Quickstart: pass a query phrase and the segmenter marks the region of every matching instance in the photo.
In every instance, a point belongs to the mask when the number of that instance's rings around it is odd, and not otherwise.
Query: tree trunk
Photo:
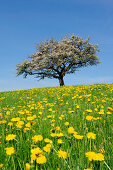
[[[59,82],[60,86],[64,86],[64,82],[63,77],[62,75],[60,78],[59,76]]]

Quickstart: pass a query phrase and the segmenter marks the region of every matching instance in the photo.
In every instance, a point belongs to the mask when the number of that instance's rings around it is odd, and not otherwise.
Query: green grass
[[[65,170],[69,169],[74,170],[83,170],[89,168],[96,170],[102,170],[113,169],[113,84],[96,84],[98,85],[76,86],[63,87],[43,88],[16,91],[2,92],[0,94],[0,161],[0,166],[4,170],[8,169],[9,170],[16,169],[21,170],[26,169],[26,163],[30,163],[30,169],[57,170],[57,168]],[[35,160],[31,162],[31,150],[38,147],[44,152],[40,154],[45,156],[47,160],[44,164],[40,164]],[[89,161],[85,154],[87,152],[91,151],[96,153],[100,153],[100,148],[102,152],[102,147],[104,152],[102,153],[104,157],[104,161]],[[82,139],[76,139],[72,134],[68,133],[68,127],[73,127],[76,132],[84,138]],[[47,144],[44,140],[46,137],[52,141],[50,151],[49,153],[44,151],[43,147]],[[7,155],[5,148],[13,146],[15,151],[12,155]],[[65,159],[58,156],[58,152],[60,149],[67,153],[67,157]],[[44,139],[35,143],[32,138],[36,135],[41,135]],[[96,134],[96,139],[88,139],[87,134],[89,132]],[[16,135],[15,139],[7,141],[6,138],[10,134]],[[52,132],[54,135],[61,133],[64,135],[60,137],[57,135],[54,137],[51,136]],[[17,121],[13,121],[12,119],[17,117],[21,119]],[[87,116],[93,116],[91,120],[87,120]],[[62,139],[62,143],[58,145],[58,139]],[[69,125],[65,125],[65,122],[69,122]],[[36,154],[37,159],[40,155]],[[12,122],[12,125],[8,124]]]

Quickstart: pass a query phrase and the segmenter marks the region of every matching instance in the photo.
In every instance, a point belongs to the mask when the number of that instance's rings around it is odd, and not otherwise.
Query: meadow
[[[113,83],[109,84],[84,85],[59,87],[30,89],[14,91],[0,92],[0,168],[4,170],[52,170],[113,170]]]

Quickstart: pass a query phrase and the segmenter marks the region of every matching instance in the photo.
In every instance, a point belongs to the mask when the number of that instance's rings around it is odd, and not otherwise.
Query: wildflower
[[[63,133],[59,133],[55,135],[58,137],[58,138],[63,136]]]
[[[62,129],[58,126],[57,125],[56,130],[60,130]]]
[[[47,144],[44,148],[43,146],[43,150],[49,153],[50,152],[51,144]]]
[[[34,160],[35,161],[37,157],[36,156],[35,154],[31,154],[31,162],[32,164]]]
[[[13,123],[11,122],[8,123],[9,126],[13,126]]]
[[[43,140],[43,136],[39,135],[34,135],[36,136],[32,137],[33,140],[36,144],[36,142],[41,141]]]
[[[111,114],[111,112],[109,111],[105,112],[108,114]]]
[[[93,116],[86,116],[86,120],[92,120],[93,118]]]
[[[42,115],[42,112],[39,112],[39,115]]]
[[[28,163],[26,163],[26,170],[30,170],[30,164]]]
[[[76,104],[76,108],[79,109],[80,107],[80,106]]]
[[[0,164],[0,168],[2,168],[4,165],[5,164]]]
[[[25,126],[27,127],[31,127],[31,125],[29,121]]]
[[[6,139],[7,141],[15,139],[16,135],[10,134],[7,136],[6,135]]]
[[[29,116],[28,118],[27,116],[27,120],[34,120],[34,117],[33,116]]]
[[[62,143],[62,139],[58,139],[58,144],[61,144]]]
[[[85,110],[89,113],[91,113],[93,111],[90,109]]]
[[[72,135],[77,139],[83,139],[83,136],[75,134]]]
[[[5,148],[7,156],[8,155],[10,155],[14,153],[15,152],[14,147],[8,147],[6,148]]]
[[[65,151],[59,150],[58,153],[58,157],[65,159],[67,158],[67,153]]]
[[[53,137],[57,136],[56,135],[56,133],[51,133],[50,135]]]
[[[37,155],[43,154],[43,152],[38,146],[37,148],[31,149],[31,153]]]
[[[92,161],[92,160],[97,161],[103,161],[104,159],[104,155],[102,153],[88,152],[84,155],[86,155],[86,158],[87,156],[89,160]]]
[[[87,133],[87,138],[94,139],[96,138],[96,134],[95,134],[91,132]]]
[[[60,115],[59,119],[62,120],[62,117]]]
[[[14,118],[13,118],[10,120],[15,122],[16,121],[20,121],[20,118],[18,117]]]
[[[47,143],[50,143],[52,141],[50,139],[46,138],[43,140]]]
[[[31,129],[27,128],[24,128],[24,132],[29,131]]]
[[[100,112],[97,112],[101,115],[105,114],[104,113],[104,109],[101,109]]]
[[[68,126],[69,124],[69,122],[65,122],[65,125]]]
[[[36,161],[38,164],[42,164],[46,163],[47,160],[45,156],[43,155],[39,156],[36,160]]]
[[[95,152],[88,152],[84,155],[86,155],[86,158],[87,156],[90,161],[94,160],[96,155]]]
[[[97,153],[94,160],[101,161],[105,160],[104,159],[104,155],[101,153]]]
[[[69,127],[68,129],[68,133],[71,134],[73,134],[75,132],[73,127]]]

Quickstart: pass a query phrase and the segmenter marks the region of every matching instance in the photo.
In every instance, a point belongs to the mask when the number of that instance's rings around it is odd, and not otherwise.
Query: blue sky
[[[100,52],[98,53],[101,63],[97,66],[82,68],[74,74],[65,76],[64,80],[66,85],[90,84],[99,83],[113,83],[113,0],[31,0],[0,0],[0,91],[15,90],[32,88],[54,86],[59,86],[58,80],[54,79],[47,79],[39,81],[33,77],[29,77],[25,80],[22,76],[16,77],[16,64],[23,62],[27,57],[36,51],[35,44],[36,43],[51,37],[52,36],[56,39],[60,40],[62,38],[67,34],[73,34],[83,37],[84,40],[90,35],[90,42],[99,45]]]

